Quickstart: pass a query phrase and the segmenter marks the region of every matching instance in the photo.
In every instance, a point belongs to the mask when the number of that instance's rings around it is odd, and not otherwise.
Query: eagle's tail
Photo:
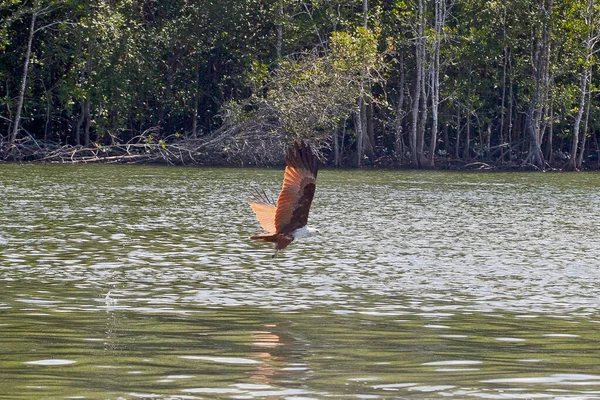
[[[255,235],[250,237],[251,240],[258,240],[266,242],[271,242],[276,243],[278,239],[278,234],[274,234],[266,233],[268,234],[263,234]]]

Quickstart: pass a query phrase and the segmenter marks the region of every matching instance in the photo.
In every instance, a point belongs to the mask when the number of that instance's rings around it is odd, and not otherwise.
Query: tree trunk
[[[433,78],[434,81],[432,87],[432,117],[431,136],[430,141],[428,163],[428,167],[433,169],[435,165],[435,153],[437,145],[438,129],[439,122],[438,121],[438,105],[439,93],[437,92],[438,88],[436,86],[440,84],[434,80],[439,79],[439,75]],[[438,75],[435,72],[434,75]]]
[[[416,57],[416,75],[415,79],[413,101],[411,113],[412,117],[410,137],[411,163],[414,168],[419,168],[419,164],[417,138],[417,134],[419,121],[419,110],[421,93],[422,71],[423,67],[422,52],[422,38],[424,29],[423,24],[423,0],[418,0],[417,33],[416,47],[415,51]]]
[[[401,54],[400,57],[400,79],[398,99],[396,108],[395,123],[395,134],[394,149],[396,156],[401,164],[403,163],[404,155],[403,126],[402,121],[406,114],[404,110],[405,97],[405,79],[404,60]]]
[[[507,112],[508,116],[508,122],[506,128],[506,141],[509,146],[508,157],[508,161],[511,162],[511,156],[512,150],[509,149],[512,144],[513,138],[513,125],[514,121],[513,114],[513,95],[514,97],[513,89],[514,85],[513,84],[513,78],[509,76],[509,87],[508,104],[508,108]],[[512,64],[509,57],[508,61],[509,65],[509,70],[513,69],[512,68]]]
[[[339,151],[337,165],[340,166],[342,165],[342,161],[344,152],[344,145],[345,137],[346,133],[347,119],[344,119],[344,122],[342,128],[341,137],[339,141]]]
[[[357,134],[357,165],[359,168],[362,164],[362,160],[364,156],[365,147],[366,141],[368,141],[366,104],[365,100],[363,96],[360,96],[358,104],[359,108],[357,114],[356,124]],[[368,24],[368,0],[363,0],[363,27],[367,28]],[[363,87],[364,92],[369,89]]]
[[[86,79],[87,91],[83,105],[84,123],[84,146],[88,147],[90,143],[91,108],[91,102],[92,80],[93,44],[94,40],[91,27],[88,31],[88,37],[87,56],[85,69],[86,73]],[[93,14],[93,10],[91,10],[91,1],[89,0],[86,3],[86,8],[88,15]]]
[[[85,106],[83,101],[81,105],[80,115],[77,121],[77,123],[75,129],[75,144],[80,146],[81,142],[81,128],[83,124],[85,116]]]
[[[90,144],[90,135],[91,113],[91,98],[90,100],[91,95],[89,92],[85,99],[84,108],[84,116],[85,120],[84,131],[84,144],[87,148]]]
[[[594,134],[590,136],[594,139],[595,149],[596,153],[599,154],[600,154],[600,145],[599,141],[598,136],[595,132]],[[596,168],[599,169],[600,169],[600,157],[597,157],[597,161]]]
[[[510,142],[506,138],[505,134],[506,104],[506,86],[507,64],[507,58],[508,50],[505,46],[504,51],[503,79],[502,85],[501,116],[499,135],[499,145],[503,147],[506,143],[510,147]],[[502,156],[500,157],[500,161],[502,161],[505,153],[501,152]]]
[[[577,167],[580,171],[582,168],[583,159],[585,151],[586,141],[589,123],[589,115],[591,99],[591,90],[588,90],[588,100],[586,104],[585,119],[581,142],[581,147],[578,158]],[[588,74],[589,74],[589,81],[592,82],[592,71],[590,66]]]
[[[446,153],[447,156],[450,155],[451,148],[450,147],[449,137],[448,133],[449,127],[447,123],[444,123],[443,130],[443,137],[444,149]]]
[[[425,137],[426,127],[428,119],[428,94],[426,90],[426,85],[425,70],[423,66],[421,87],[421,91],[420,112],[421,114],[418,132],[417,143],[418,148],[417,149],[419,164],[420,168],[426,165],[424,146],[425,144]]]
[[[549,115],[550,113],[550,119],[548,135],[546,141],[546,147],[545,158],[550,165],[552,165],[553,161],[553,124],[552,122],[554,118],[554,111],[552,107],[550,109]]]
[[[284,9],[283,0],[279,0],[278,8],[278,12],[279,22],[277,25],[277,31],[276,50],[276,54],[278,59],[281,58],[282,54],[283,36],[283,21]]]
[[[541,150],[541,135],[543,131],[542,127],[545,123],[544,118],[548,111],[549,79],[550,59],[549,55],[550,49],[550,38],[548,16],[552,11],[553,0],[548,1],[550,11],[547,11],[542,0],[541,9],[543,14],[542,33],[541,38],[537,41],[534,65],[535,71],[535,90],[529,105],[526,117],[526,128],[529,134],[530,140],[530,150],[528,158],[532,159],[533,164],[542,170],[545,168],[543,154]]]
[[[571,151],[569,162],[566,169],[573,170],[577,170],[577,152],[579,141],[579,135],[580,127],[583,115],[585,108],[585,102],[587,83],[587,78],[588,72],[587,67],[581,79],[580,94],[579,98],[578,111],[577,111],[573,128],[573,135]]]
[[[543,97],[543,111],[539,122],[538,135],[538,141],[540,145],[540,155],[543,165],[543,170],[545,167],[545,163],[541,146],[543,142],[546,131],[551,121],[548,117],[551,109],[551,88],[553,80],[553,75],[551,65],[552,26],[546,18],[543,33],[543,44],[544,48],[543,59],[543,73],[542,77],[544,86]],[[548,0],[548,15],[552,15],[553,5],[553,0]]]
[[[492,125],[490,121],[487,126],[487,132],[486,130],[487,135],[486,140],[486,153],[489,159],[490,156],[491,150],[491,139],[492,133],[491,129]]]
[[[7,128],[7,134],[6,138],[9,139],[12,133],[12,128],[13,128],[12,124],[14,121],[13,114],[10,102],[5,102],[6,108],[6,114],[9,122]],[[10,98],[11,96],[9,88],[8,82],[4,81],[5,85],[6,92],[5,94],[6,98]],[[0,141],[3,139],[1,134],[0,136]]]
[[[49,131],[51,131],[52,125],[51,127],[52,105],[52,99],[51,90],[46,90],[46,120],[44,126],[44,146],[47,146],[48,138]]]
[[[355,115],[355,122],[357,150],[357,167],[361,167],[364,153],[364,142],[363,119],[364,101],[362,96],[361,96],[358,103],[359,107]]]
[[[463,152],[463,160],[465,161],[469,161],[470,159],[470,151],[471,129],[471,113],[470,106],[467,110],[466,117],[466,123],[465,121],[466,126],[465,141]]]
[[[364,147],[366,155],[373,161],[374,161],[376,157],[375,152],[375,139],[373,117],[373,103],[369,101],[369,104],[365,106],[365,113],[364,117],[365,125],[365,130],[366,134],[364,138],[365,138],[365,142]]]
[[[460,159],[460,144],[461,124],[461,114],[460,105],[458,105],[457,108],[457,125],[456,132],[455,157],[456,159]]]
[[[417,138],[419,109],[420,95],[421,91],[420,88],[421,70],[420,66],[417,66],[417,75],[415,81],[415,91],[413,97],[413,101],[411,113],[412,118],[411,122],[410,141],[411,163],[414,168],[418,168],[419,166],[417,154]]]
[[[421,100],[420,104],[421,110],[421,114],[417,140],[418,148],[418,157],[419,165],[422,169],[426,164],[425,143],[425,136],[428,120],[428,101],[429,93],[427,89],[427,68],[426,70],[427,62],[427,49],[425,37],[425,32],[427,9],[427,2],[423,2],[423,6],[422,21],[421,26],[423,27],[423,31],[421,35],[421,42],[422,40],[421,51],[422,61],[421,66],[422,70],[421,75]]]
[[[37,12],[33,12],[32,14],[29,31],[28,40],[22,77],[17,106],[14,119],[12,132],[9,139],[8,146],[9,150],[12,147],[17,137],[19,129],[22,110],[24,102],[24,98],[27,84],[27,80],[31,55],[33,37],[35,32],[35,24],[37,16]]]
[[[193,111],[192,128],[192,137],[195,138],[197,137],[198,129],[198,118],[200,90],[200,78],[201,76],[199,68],[196,75],[196,89],[194,99]]]
[[[573,129],[573,137],[570,160],[567,166],[568,170],[575,170],[581,166],[585,143],[585,137],[586,131],[584,130],[581,142],[582,146],[578,157],[577,150],[579,139],[579,134],[581,121],[586,107],[585,99],[588,85],[591,81],[591,69],[590,65],[591,59],[594,53],[594,48],[600,37],[595,31],[594,25],[598,24],[595,15],[595,0],[588,0],[587,3],[586,13],[584,17],[589,33],[585,41],[585,65],[581,80],[579,103],[579,107],[576,116]],[[586,118],[586,127],[587,125],[587,116]]]
[[[530,150],[530,154],[533,159],[533,162],[538,168],[543,169],[544,167],[544,163],[538,136],[536,125],[536,119],[533,114],[536,112],[534,108],[534,103],[533,99],[530,103],[527,113],[526,120],[526,128],[529,134],[531,146]]]
[[[335,167],[339,166],[338,161],[339,163],[339,152],[338,133],[339,129],[335,127],[332,137],[334,154],[334,158],[333,162]]]
[[[501,109],[500,121],[499,140],[499,145],[502,146],[506,143],[504,134],[505,132],[505,126],[506,104],[506,81],[507,75],[508,53],[508,47],[505,45],[503,48],[503,65],[502,86]],[[503,43],[507,42],[506,41],[506,19],[507,7],[505,4],[503,11]]]
[[[437,143],[439,125],[438,116],[440,92],[440,81],[439,77],[440,63],[440,52],[442,33],[446,17],[446,0],[435,0],[434,6],[434,10],[435,26],[434,24],[435,36],[433,46],[431,73],[431,95],[432,99],[431,103],[432,109],[432,124],[428,165],[429,168],[434,168],[435,164],[435,154]]]

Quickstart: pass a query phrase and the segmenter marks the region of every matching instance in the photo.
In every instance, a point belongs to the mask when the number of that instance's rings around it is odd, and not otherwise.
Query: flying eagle
[[[295,239],[314,236],[319,232],[307,226],[309,211],[315,191],[315,185],[318,169],[318,160],[311,148],[304,143],[296,143],[288,149],[285,159],[286,163],[283,185],[276,206],[264,191],[257,190],[253,198],[249,201],[249,205],[255,213],[261,226],[267,233],[251,236],[249,239],[275,243],[275,253],[273,257],[277,255],[278,251],[284,249]]]

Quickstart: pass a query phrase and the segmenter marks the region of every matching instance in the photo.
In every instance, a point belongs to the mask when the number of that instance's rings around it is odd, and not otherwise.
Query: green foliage
[[[329,53],[322,55],[315,51],[304,53],[300,56],[283,60],[268,84],[267,100],[277,112],[287,134],[291,138],[317,137],[322,139],[329,136],[342,120],[355,110],[358,98],[370,94],[366,87],[367,83],[379,80],[379,73],[383,67],[382,57],[377,48],[377,37],[373,32],[359,27],[353,34],[342,32],[332,32]]]
[[[475,144],[464,140],[467,125],[473,137],[490,138],[491,147],[511,142],[526,154],[525,115],[536,89],[536,65],[544,20],[547,24],[550,50],[547,108],[551,107],[554,132],[573,132],[583,72],[591,69],[593,90],[599,86],[597,60],[600,7],[599,0],[506,0],[446,0],[449,12],[440,38],[435,36],[434,11],[437,0],[424,1],[424,14],[418,15],[418,0],[370,1],[365,29],[362,2],[342,0],[235,0],[219,2],[208,0],[30,0],[0,0],[0,78],[3,88],[0,99],[0,144],[12,127],[20,88],[31,17],[38,13],[20,126],[35,138],[62,144],[75,144],[88,125],[92,142],[106,140],[123,143],[152,130],[154,143],[174,133],[184,138],[216,131],[224,122],[243,124],[257,116],[257,107],[268,106],[291,137],[327,137],[355,112],[358,97],[377,101],[369,117],[375,156],[401,151],[412,117],[408,117],[415,94],[417,26],[422,16],[424,36],[424,75],[427,80],[422,98],[430,101],[433,44],[440,40],[440,96],[439,127],[433,127],[431,115],[419,110],[424,138],[448,126],[446,147],[459,146],[461,155]],[[553,141],[554,150],[569,151],[569,141]],[[342,147],[353,152],[356,145],[346,134]],[[598,114],[598,99],[593,94],[590,115]],[[590,117],[588,135],[598,131],[597,121]],[[356,131],[351,122],[345,129]],[[282,58],[276,57],[280,45]]]

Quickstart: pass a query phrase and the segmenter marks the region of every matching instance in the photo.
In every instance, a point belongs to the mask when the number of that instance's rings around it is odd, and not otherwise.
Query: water
[[[0,399],[328,399],[466,398],[499,399],[600,399],[600,174],[492,174],[488,173],[320,171],[310,220],[322,236],[293,243],[279,258],[271,259],[272,248],[246,239],[260,229],[244,200],[253,182],[278,192],[282,171],[124,166],[68,166],[0,165]]]

